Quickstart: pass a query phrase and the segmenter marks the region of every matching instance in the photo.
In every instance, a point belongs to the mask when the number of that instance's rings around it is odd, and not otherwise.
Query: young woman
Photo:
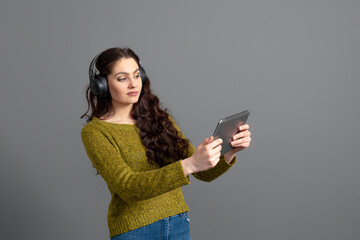
[[[81,131],[82,140],[87,153],[93,165],[106,182],[111,194],[111,199],[108,210],[108,224],[111,240],[128,239],[190,239],[189,220],[187,213],[189,209],[185,202],[182,192],[181,187],[190,183],[189,174],[200,180],[210,182],[227,171],[236,161],[236,152],[249,147],[251,139],[248,125],[242,125],[239,129],[239,133],[234,135],[232,144],[233,150],[224,155],[220,155],[222,139],[214,140],[213,136],[208,137],[195,149],[182,133],[173,118],[160,105],[159,99],[151,92],[149,79],[140,64],[139,58],[130,48],[109,48],[94,58],[90,65],[89,72],[90,84],[86,92],[88,104],[88,111],[80,118],[87,117],[87,123]]]

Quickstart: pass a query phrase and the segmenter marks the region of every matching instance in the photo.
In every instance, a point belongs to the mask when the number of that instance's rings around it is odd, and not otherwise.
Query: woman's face
[[[112,71],[107,77],[108,84],[110,93],[112,98],[112,103],[118,106],[124,106],[131,105],[137,102],[141,93],[142,85],[139,69],[137,62],[132,58],[121,58],[120,60],[116,61],[113,67]]]

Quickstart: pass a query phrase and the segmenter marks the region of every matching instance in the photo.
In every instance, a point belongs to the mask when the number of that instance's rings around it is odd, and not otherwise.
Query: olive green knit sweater
[[[94,117],[91,121],[84,126],[81,133],[83,143],[89,158],[95,167],[107,184],[111,195],[111,199],[108,210],[108,225],[110,233],[110,237],[147,225],[164,218],[190,210],[185,202],[182,192],[181,187],[190,183],[190,178],[185,176],[180,160],[166,166],[162,167],[156,164],[152,165],[147,161],[146,150],[139,135],[139,130],[136,125],[126,124],[119,124],[106,122]],[[228,170],[236,161],[236,156],[229,165],[225,160],[223,155],[221,159],[215,167],[206,171],[192,174],[193,176],[201,180],[209,182],[213,180]],[[190,144],[188,153],[188,157],[192,155],[195,150],[194,146]],[[177,125],[171,118],[175,127],[182,134]]]

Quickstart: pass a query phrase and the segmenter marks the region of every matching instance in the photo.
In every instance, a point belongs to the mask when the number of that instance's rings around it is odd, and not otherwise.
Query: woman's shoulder
[[[110,136],[112,136],[112,131],[105,125],[104,125],[102,121],[95,117],[93,117],[89,122],[84,125],[81,131],[81,137],[83,141],[92,142],[105,139],[109,139]]]
[[[176,129],[176,130],[181,132],[181,131],[176,121],[173,116],[172,117],[169,113],[168,117],[169,115],[169,119],[173,125]]]
[[[99,131],[101,127],[100,126],[98,123],[98,121],[101,121],[95,117],[93,117],[90,121],[85,124],[82,129],[81,132],[82,135],[87,132],[89,133],[94,132]]]

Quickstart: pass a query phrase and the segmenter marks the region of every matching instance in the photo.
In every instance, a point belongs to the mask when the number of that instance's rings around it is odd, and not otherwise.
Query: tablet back
[[[213,135],[216,140],[216,138],[220,138],[223,140],[221,153],[222,155],[230,151],[232,148],[231,144],[232,138],[235,134],[239,132],[239,127],[244,124],[245,124],[247,120],[250,113],[250,112],[251,111],[247,110],[241,112],[222,119],[219,121]]]

